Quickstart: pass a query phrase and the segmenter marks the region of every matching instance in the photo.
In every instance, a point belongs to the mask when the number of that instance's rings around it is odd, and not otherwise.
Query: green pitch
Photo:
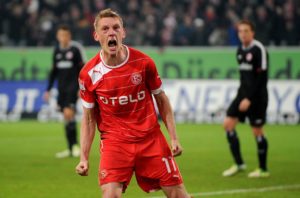
[[[239,125],[237,129],[240,137],[243,155],[248,167],[248,171],[231,178],[223,178],[220,173],[232,164],[225,135],[220,125],[203,125],[183,124],[178,126],[178,131],[184,150],[183,156],[177,158],[187,189],[191,193],[195,193],[194,197],[198,197],[198,193],[204,193],[208,192],[213,194],[202,194],[214,197],[300,197],[300,126],[266,126],[266,133],[270,144],[269,157],[269,167],[272,176],[267,179],[248,179],[246,173],[257,167],[256,144],[250,130],[247,125]],[[98,155],[99,135],[95,138],[90,159],[90,172],[88,177],[81,177],[75,174],[74,170],[78,160],[73,158],[63,159],[55,159],[53,154],[65,148],[65,142],[62,123],[40,123],[32,121],[24,121],[16,123],[0,123],[0,198],[13,198],[17,197],[24,198],[80,198],[84,197],[91,198],[101,197],[97,182],[97,174],[99,154]],[[162,192],[147,194],[140,190],[134,178],[123,197],[136,198],[162,196]],[[230,190],[237,190],[235,194],[227,194]],[[266,192],[258,192],[254,189],[259,189]],[[220,195],[216,195],[220,191]]]

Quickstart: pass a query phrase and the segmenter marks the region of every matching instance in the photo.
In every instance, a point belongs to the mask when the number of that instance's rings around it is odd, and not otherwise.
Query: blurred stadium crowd
[[[81,42],[85,45],[99,45],[92,38],[94,16],[100,10],[109,7],[118,11],[124,19],[127,34],[126,43],[131,45],[162,46],[229,46],[238,44],[238,40],[236,32],[236,23],[241,19],[249,19],[255,22],[257,28],[256,37],[266,45],[300,45],[300,1],[296,0],[113,0],[4,0],[0,0],[0,46],[47,46],[55,44],[55,31],[58,24],[65,23],[69,24],[73,31],[73,38]]]

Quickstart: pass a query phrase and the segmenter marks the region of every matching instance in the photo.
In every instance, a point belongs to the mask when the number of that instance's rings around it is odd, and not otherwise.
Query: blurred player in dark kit
[[[58,41],[58,45],[54,49],[52,61],[53,63],[49,76],[49,80],[47,90],[44,94],[44,100],[48,102],[50,95],[50,91],[53,86],[55,80],[59,81],[58,82],[58,97],[57,102],[59,106],[61,111],[63,112],[65,128],[65,133],[68,145],[68,149],[64,150],[55,154],[57,158],[63,158],[71,156],[75,157],[79,157],[80,153],[80,149],[78,145],[77,136],[76,124],[75,117],[75,110],[76,102],[78,98],[78,79],[79,73],[84,64],[85,57],[82,46],[77,42],[71,40],[71,31],[69,27],[65,25],[62,25],[58,27],[56,36]]]
[[[236,97],[232,102],[227,111],[227,116],[224,121],[224,128],[226,131],[227,137],[230,147],[231,153],[234,159],[235,163],[233,166],[223,172],[223,177],[232,176],[246,169],[246,166],[242,158],[239,139],[236,130],[236,126],[239,121],[244,122],[246,117],[249,119],[251,127],[257,143],[259,168],[248,174],[248,177],[253,178],[260,178],[267,177],[270,175],[267,169],[267,160],[268,142],[264,134],[263,127],[266,120],[266,111],[268,103],[268,92],[267,88],[268,76],[268,54],[264,46],[258,41],[254,39],[255,31],[254,26],[250,21],[244,20],[238,24],[238,34],[241,44],[237,51],[236,57],[239,64],[240,78],[240,86]]]

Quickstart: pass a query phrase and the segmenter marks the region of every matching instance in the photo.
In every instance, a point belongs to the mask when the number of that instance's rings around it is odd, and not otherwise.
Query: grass
[[[74,198],[89,197],[87,198],[102,197],[99,189],[97,176],[99,159],[98,148],[99,135],[95,138],[90,159],[90,175],[86,177],[76,176],[74,169],[79,160],[74,158],[62,159],[55,159],[53,154],[66,147],[62,123],[40,123],[33,121],[24,121],[15,123],[0,123],[0,198],[13,198],[17,197],[30,198],[70,197]],[[240,137],[243,155],[248,167],[248,171],[231,178],[221,178],[221,172],[232,164],[231,158],[224,133],[220,125],[197,124],[182,124],[177,127],[181,142],[184,148],[184,154],[177,159],[186,187],[190,193],[218,191],[237,189],[259,188],[264,187],[284,185],[300,184],[300,133],[299,126],[269,125],[265,127],[270,146],[269,155],[269,168],[272,175],[267,179],[247,179],[247,172],[257,167],[256,144],[250,129],[247,125],[239,125],[237,129]],[[222,197],[300,197],[300,188],[290,190],[284,190],[264,192],[256,192],[218,196]],[[130,185],[123,197],[134,198],[162,196],[162,192],[146,194],[138,187],[133,177]]]

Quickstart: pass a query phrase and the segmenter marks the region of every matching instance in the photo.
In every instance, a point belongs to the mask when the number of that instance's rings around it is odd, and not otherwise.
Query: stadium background
[[[74,33],[73,38],[85,46],[89,59],[99,50],[91,37],[93,19],[98,10],[108,7],[118,10],[124,18],[127,33],[126,44],[137,47],[148,54],[155,60],[160,74],[164,80],[165,89],[171,100],[178,123],[178,131],[186,153],[178,159],[188,190],[195,195],[214,196],[231,197],[299,197],[300,193],[299,123],[300,101],[300,22],[300,2],[295,0],[245,0],[241,1],[231,0],[226,1],[216,0],[150,0],[146,1],[136,0],[119,0],[115,1],[95,0],[84,1],[58,0],[26,0],[12,1],[2,0],[0,6],[0,168],[0,197],[53,197],[53,193],[58,197],[100,197],[97,185],[97,165],[99,157],[96,138],[91,155],[92,169],[88,178],[77,177],[73,172],[78,159],[57,160],[53,157],[55,152],[64,146],[62,128],[59,122],[61,116],[55,109],[55,101],[56,89],[53,90],[53,97],[49,104],[44,104],[41,97],[46,86],[46,78],[51,65],[51,57],[52,49],[55,44],[55,28],[61,23],[69,23]],[[248,180],[245,174],[228,180],[220,176],[221,171],[231,163],[226,141],[220,123],[224,116],[224,112],[238,85],[238,74],[235,56],[235,47],[239,44],[236,32],[236,23],[243,18],[250,19],[257,25],[256,38],[266,45],[270,54],[270,81],[269,85],[270,103],[268,110],[268,123],[266,127],[267,135],[270,139],[270,166],[272,177],[266,180]],[[249,127],[242,125],[237,129],[241,132],[242,146],[249,168],[255,168],[256,160],[256,149]],[[161,196],[161,194],[147,195],[141,192],[134,181],[125,197]],[[80,116],[80,104],[78,104],[78,119]]]

